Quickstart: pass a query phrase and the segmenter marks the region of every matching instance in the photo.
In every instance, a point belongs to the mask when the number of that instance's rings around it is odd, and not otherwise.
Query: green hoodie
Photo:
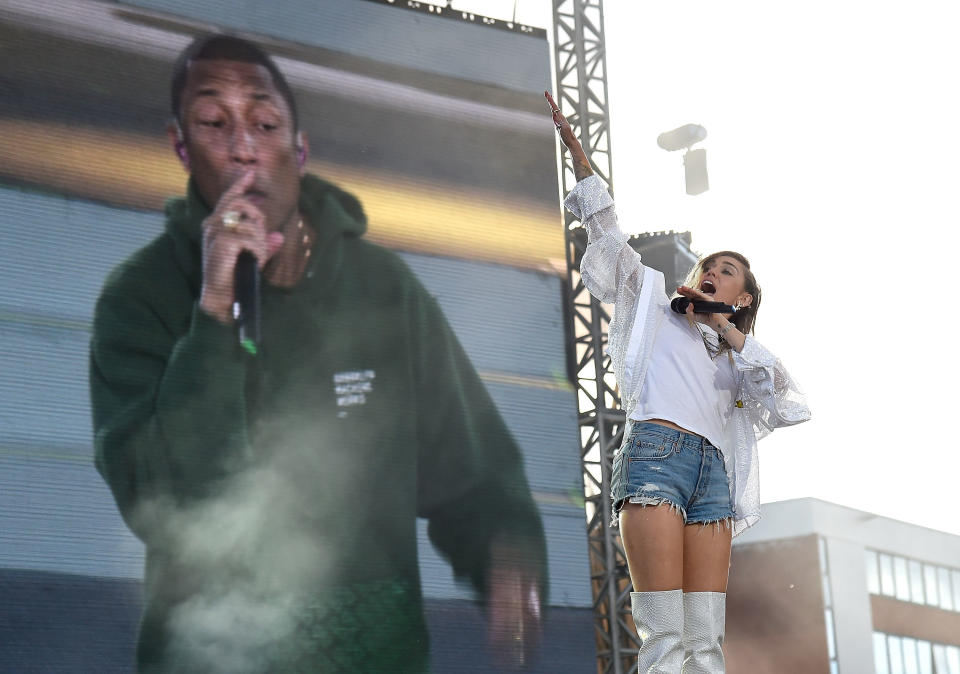
[[[366,220],[357,199],[317,177],[307,176],[301,182],[300,211],[318,233],[307,274],[292,290],[264,285],[262,292],[262,352],[253,358],[238,347],[235,331],[199,311],[201,222],[210,212],[191,183],[187,198],[168,202],[166,231],[118,267],[108,279],[96,306],[90,373],[97,468],[111,488],[125,522],[146,545],[145,606],[137,652],[140,671],[427,672],[428,651],[417,558],[415,518],[427,517],[430,540],[482,594],[493,540],[507,540],[524,552],[516,562],[540,574],[546,591],[545,548],[540,517],[531,497],[518,448],[436,303],[396,254],[363,240]]]

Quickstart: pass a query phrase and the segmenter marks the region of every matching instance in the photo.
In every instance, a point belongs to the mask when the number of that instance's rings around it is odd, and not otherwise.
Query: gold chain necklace
[[[697,322],[688,316],[688,320],[698,331],[710,358],[715,359],[725,351],[726,351],[731,364],[734,365],[732,352],[732,348],[724,349],[720,348],[720,342],[723,338],[717,333],[717,342],[716,346],[712,345],[707,338],[705,333],[699,322]]]

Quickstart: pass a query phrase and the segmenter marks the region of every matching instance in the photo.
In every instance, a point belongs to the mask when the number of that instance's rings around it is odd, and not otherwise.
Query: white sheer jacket
[[[609,329],[607,352],[619,387],[622,405],[629,420],[642,388],[652,346],[670,301],[665,289],[664,274],[642,264],[640,255],[627,244],[628,236],[619,229],[613,201],[603,181],[596,174],[579,182],[566,198],[565,206],[587,229],[588,245],[581,263],[581,276],[586,287],[600,302],[614,304],[614,313]],[[737,536],[760,519],[757,441],[779,426],[793,425],[808,420],[810,415],[803,393],[778,359],[748,334],[742,352],[732,353],[738,384],[737,403],[724,429],[724,454],[734,511],[733,536]]]

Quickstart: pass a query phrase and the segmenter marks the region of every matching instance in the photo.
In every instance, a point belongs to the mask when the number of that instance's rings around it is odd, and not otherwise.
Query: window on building
[[[954,606],[953,599],[953,593],[950,585],[950,571],[942,567],[937,568],[938,588],[940,599],[940,607],[947,610],[953,610]]]
[[[933,665],[931,643],[927,641],[919,640],[917,642],[918,660],[919,670],[920,674],[933,674]]]
[[[948,646],[946,649],[947,671],[951,674],[960,674],[960,648],[953,646]]]
[[[907,559],[898,556],[894,558],[894,572],[895,578],[896,598],[905,601],[910,601],[910,587],[907,570]]]
[[[902,636],[873,632],[874,670],[877,674],[960,674],[960,648],[951,645],[937,644]]]
[[[948,672],[948,667],[946,657],[946,647],[942,645],[933,645],[932,650],[935,670],[938,672]]]
[[[926,603],[930,605],[937,606],[939,605],[939,597],[937,589],[936,570],[934,566],[924,564],[924,579],[926,591]]]
[[[830,570],[826,540],[820,536],[818,543],[822,590],[824,605],[824,616],[828,646],[830,674],[839,674],[839,666],[837,658],[836,640],[832,602],[832,596],[830,578]]]
[[[825,623],[827,635],[828,649],[828,655],[830,660],[833,661],[837,659],[833,620],[833,611],[829,608],[825,610]]]
[[[868,591],[872,594],[880,594],[880,586],[878,566],[878,557],[876,552],[869,549],[865,551],[866,575],[867,577]]]
[[[873,643],[875,670],[876,674],[890,674],[889,663],[886,644],[886,636],[882,633],[874,632],[873,637]]]
[[[893,561],[891,555],[879,554],[880,570],[880,581],[881,593],[888,596],[895,596],[895,590],[893,568]]]
[[[902,641],[903,645],[904,670],[905,674],[919,674],[919,666],[916,639],[904,637]]]
[[[902,638],[892,635],[887,637],[887,646],[890,665],[890,670],[891,674],[905,674],[904,668],[903,657]]]
[[[895,598],[899,600],[932,606],[946,610],[960,612],[960,569],[926,563],[913,559],[872,550],[865,550],[865,566],[867,586],[870,593]]]
[[[919,561],[913,560],[909,560],[910,591],[911,601],[917,603],[923,604],[925,600],[922,569],[922,565]]]
[[[935,644],[932,649],[934,666],[937,673],[956,674],[960,673],[960,648],[954,646],[950,646]]]

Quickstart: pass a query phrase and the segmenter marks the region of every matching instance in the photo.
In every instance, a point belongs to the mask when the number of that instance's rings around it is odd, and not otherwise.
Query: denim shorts
[[[626,501],[643,505],[656,505],[668,503],[677,509],[687,524],[717,522],[733,517],[730,490],[722,453],[706,439],[694,434],[675,430],[655,423],[630,421],[626,429],[623,444],[614,456],[611,484],[611,491],[614,507],[614,521]]]

